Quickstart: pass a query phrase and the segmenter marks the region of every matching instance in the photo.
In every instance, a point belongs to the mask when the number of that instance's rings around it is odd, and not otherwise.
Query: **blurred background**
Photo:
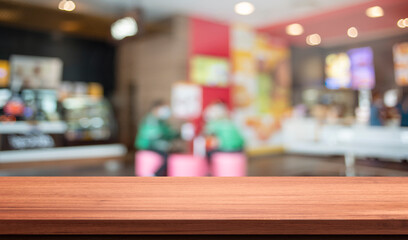
[[[236,0],[0,0],[0,176],[285,176],[408,176],[408,4],[407,0],[249,0],[245,2]]]

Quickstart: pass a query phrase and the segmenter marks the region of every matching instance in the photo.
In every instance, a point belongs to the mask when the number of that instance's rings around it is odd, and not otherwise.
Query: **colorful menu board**
[[[0,88],[7,87],[9,83],[9,65],[8,61],[4,60],[0,60]]]
[[[326,78],[325,83],[327,88],[331,89],[335,89],[348,88],[351,86],[350,65],[351,65],[349,57],[345,52],[341,53],[331,54],[326,57]]]
[[[11,78],[10,85],[13,90],[18,91],[21,87],[25,88],[36,89],[58,89],[62,76],[62,68],[63,64],[61,59],[57,58],[43,57],[29,56],[17,55],[12,55],[10,60],[11,72]]]
[[[225,58],[214,57],[204,56],[194,56],[191,61],[191,67],[190,78],[192,82],[202,85],[209,86],[214,86],[223,87],[228,85],[229,79],[229,61]]]
[[[326,57],[326,77],[325,84],[328,89],[340,89],[351,88],[356,90],[371,89],[375,87],[375,74],[373,62],[373,53],[371,47],[360,48],[352,49],[346,52],[336,53],[331,54]]]
[[[393,48],[394,58],[395,78],[396,83],[400,86],[408,86],[408,42],[404,42],[404,43],[395,44]]]
[[[357,90],[364,89],[373,89],[375,85],[375,73],[373,61],[373,50],[369,47],[360,48],[352,49],[348,51],[348,57],[349,55],[351,65],[350,66],[352,88]]]
[[[257,32],[249,26],[238,24],[233,26],[232,31],[231,57],[233,69],[233,78],[232,97],[234,109],[232,116],[235,122],[242,132],[246,141],[246,148],[251,151],[271,149],[278,149],[282,144],[281,121],[291,112],[290,103],[291,86],[290,55],[290,51],[285,42],[281,39]]]

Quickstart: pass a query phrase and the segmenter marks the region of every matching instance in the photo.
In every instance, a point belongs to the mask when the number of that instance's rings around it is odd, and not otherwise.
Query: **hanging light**
[[[376,18],[384,16],[384,10],[379,6],[375,6],[371,7],[367,9],[366,10],[366,15],[371,18]]]
[[[65,7],[66,0],[61,0],[59,3],[58,7],[60,10],[64,10],[64,5]]]
[[[303,26],[302,25],[297,23],[295,23],[288,25],[286,28],[286,33],[289,35],[294,36],[298,36],[303,34],[304,30]]]
[[[356,27],[350,27],[347,32],[347,34],[350,38],[354,38],[358,37],[358,31]]]
[[[408,27],[408,18],[405,18],[403,21],[404,26],[407,27]]]
[[[315,33],[315,34],[308,35],[306,39],[306,43],[309,45],[314,46],[319,45],[321,42],[321,38],[319,34]]]
[[[65,11],[73,11],[76,7],[75,3],[71,0],[61,0],[58,6],[59,9]]]
[[[67,11],[72,11],[74,10],[76,6],[74,2],[72,1],[67,1],[65,5],[65,6],[64,10]]]
[[[255,9],[254,5],[252,3],[246,2],[240,2],[235,5],[235,12],[240,15],[249,15],[253,13]]]
[[[397,23],[397,26],[400,28],[405,28],[406,27],[404,23],[404,19],[399,19]]]
[[[118,20],[112,24],[111,29],[111,34],[113,38],[117,40],[121,40],[127,37],[133,36],[137,34],[138,32],[138,25],[136,21],[133,17],[125,17]]]

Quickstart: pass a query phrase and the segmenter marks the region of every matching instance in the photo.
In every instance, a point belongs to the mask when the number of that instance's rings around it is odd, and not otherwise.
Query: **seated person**
[[[399,112],[401,120],[400,125],[402,127],[408,127],[408,87],[406,87],[402,89],[402,94],[400,102],[396,105],[398,106],[396,107]]]
[[[204,133],[206,137],[207,141],[207,157],[210,162],[211,160],[212,154],[216,152],[239,152],[243,151],[244,145],[244,140],[239,130],[235,125],[229,118],[228,114],[228,110],[225,104],[221,102],[215,102],[206,108],[204,115],[206,123],[204,129]]]
[[[162,156],[164,161],[162,166],[156,171],[155,176],[165,176],[167,172],[167,157],[171,146],[171,142],[177,137],[176,131],[171,128],[168,122],[171,114],[170,108],[166,105],[164,101],[158,100],[152,106],[149,112],[142,122],[139,127],[137,136],[135,142],[135,146],[140,150],[147,150],[155,152]]]
[[[378,92],[374,92],[372,98],[372,103],[370,107],[370,125],[373,126],[382,126],[383,124],[383,120],[382,113],[384,108],[383,103],[382,97]]]

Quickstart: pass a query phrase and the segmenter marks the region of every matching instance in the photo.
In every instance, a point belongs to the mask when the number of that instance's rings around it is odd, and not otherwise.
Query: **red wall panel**
[[[209,21],[201,19],[195,18],[190,18],[190,55],[206,55],[224,57],[229,57],[229,40],[230,42],[229,33],[229,26],[221,23]]]
[[[193,57],[197,55],[204,55],[217,57],[230,58],[230,29],[228,25],[220,23],[192,17],[190,20],[189,58],[189,63]],[[226,103],[230,110],[231,109],[230,88],[209,87],[203,86],[203,98],[202,105],[204,109],[213,102],[220,100]],[[192,121],[196,127],[196,133],[199,133],[202,129],[204,123],[202,116],[197,119],[192,119]]]

